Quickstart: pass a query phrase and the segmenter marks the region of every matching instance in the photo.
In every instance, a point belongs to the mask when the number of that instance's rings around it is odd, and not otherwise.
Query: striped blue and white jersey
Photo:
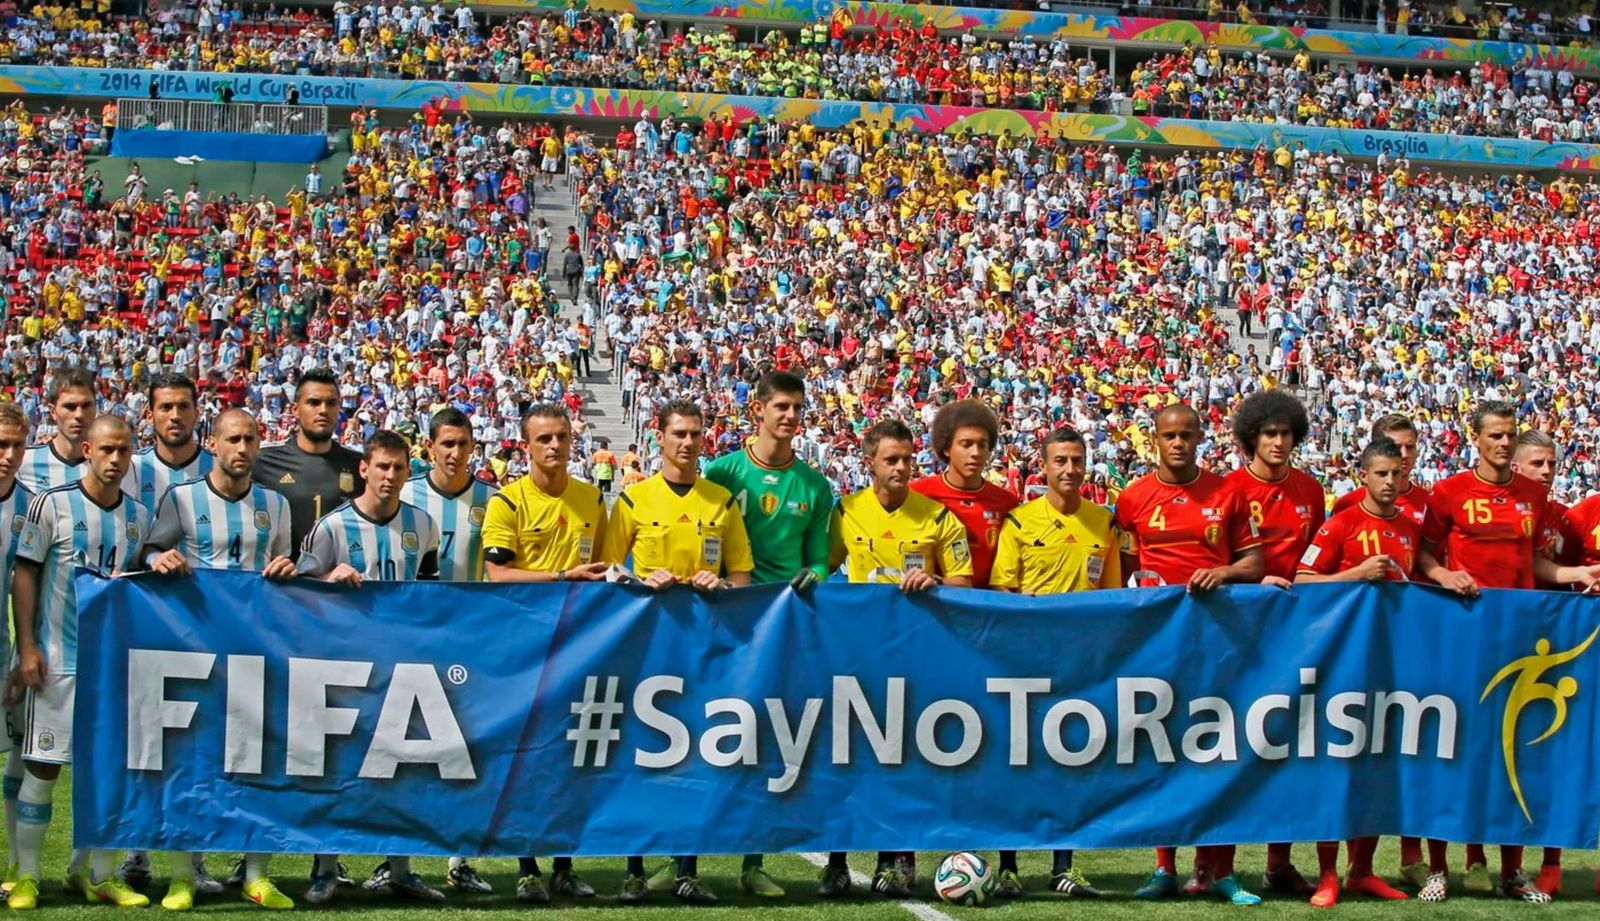
[[[148,448],[135,453],[122,483],[122,490],[153,513],[157,511],[158,503],[168,490],[176,485],[205,477],[215,465],[214,455],[197,446],[195,456],[187,463],[176,467],[168,465],[156,452],[156,448]]]
[[[282,495],[253,483],[247,494],[233,500],[216,491],[207,476],[168,488],[157,506],[145,553],[178,549],[192,567],[200,568],[260,571],[276,556],[289,556],[292,546],[289,501]]]
[[[26,449],[17,479],[28,491],[36,496],[50,489],[77,483],[85,471],[83,459],[73,464],[56,453],[53,441],[33,446]]]
[[[17,558],[41,565],[35,622],[36,635],[49,672],[68,676],[76,673],[77,647],[77,613],[73,575],[75,566],[81,564],[109,575],[132,570],[151,520],[149,511],[119,492],[116,503],[109,508],[99,505],[84,492],[80,484],[76,483],[39,493],[29,504],[27,517],[17,549]]]
[[[402,501],[397,512],[385,522],[366,517],[352,502],[346,502],[318,520],[303,542],[297,563],[300,573],[319,577],[327,575],[341,564],[348,563],[366,579],[385,581],[433,580],[439,578],[438,553],[440,539],[437,525],[423,510]]]
[[[400,500],[424,510],[440,529],[439,567],[441,579],[447,581],[483,581],[485,569],[482,540],[482,530],[489,501],[498,491],[498,487],[473,477],[464,491],[452,496],[440,491],[426,473],[411,478],[401,490]]]
[[[8,604],[17,550],[22,533],[26,526],[26,516],[32,495],[19,481],[14,483],[9,495],[0,500],[0,604]],[[9,629],[0,628],[0,669],[8,669],[11,661]]]

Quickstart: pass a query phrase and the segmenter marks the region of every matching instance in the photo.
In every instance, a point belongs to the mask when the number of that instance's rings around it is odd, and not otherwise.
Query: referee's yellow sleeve
[[[519,540],[515,508],[511,500],[502,493],[492,497],[487,506],[481,533],[481,542],[484,549],[503,549],[518,555],[519,547]]]
[[[1121,532],[1113,525],[1110,530],[1108,543],[1102,575],[1098,587],[1104,589],[1113,589],[1123,587],[1123,577],[1121,561],[1121,554],[1118,549],[1121,541]]]
[[[999,534],[990,577],[990,588],[1000,589],[1021,590],[1021,567],[1020,562],[1022,537],[1020,527],[1013,515],[1007,515]]]
[[[606,519],[603,531],[601,561],[614,564],[621,564],[625,562],[630,552],[633,540],[637,532],[637,522],[634,517],[631,497],[625,491],[612,508],[610,516]]]
[[[939,544],[938,551],[942,577],[969,577],[973,575],[972,563],[966,528],[954,514],[945,511],[940,514],[938,524]]]

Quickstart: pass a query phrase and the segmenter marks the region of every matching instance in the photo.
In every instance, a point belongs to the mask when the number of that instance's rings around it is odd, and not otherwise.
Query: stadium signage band
[[[239,103],[282,103],[286,86],[297,86],[302,102],[415,111],[430,101],[449,109],[526,118],[578,118],[623,121],[670,116],[695,121],[731,115],[742,123],[754,118],[809,123],[828,131],[859,123],[904,131],[1049,136],[1073,141],[1189,149],[1240,149],[1303,143],[1312,151],[1369,158],[1385,152],[1427,162],[1521,170],[1548,169],[1600,172],[1600,145],[1408,132],[948,106],[879,103],[602,88],[244,74],[193,73],[0,65],[0,94],[105,98],[145,96],[153,83],[162,99],[211,100],[218,81],[227,81]]]
[[[1421,586],[1232,587],[1201,599],[1175,588],[1031,598],[959,589],[909,599],[888,586],[759,587],[705,596],[685,588],[658,595],[623,586],[372,583],[358,591],[312,583],[281,587],[246,573],[104,579],[81,572],[77,737],[73,812],[75,845],[192,850],[516,855],[523,852],[601,854],[1147,845],[1329,839],[1401,832],[1457,840],[1595,847],[1600,680],[1593,598],[1496,590],[1468,603]]]

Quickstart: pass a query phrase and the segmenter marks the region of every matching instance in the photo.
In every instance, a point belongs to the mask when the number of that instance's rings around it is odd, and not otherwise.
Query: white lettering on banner
[[[436,667],[423,663],[401,663],[394,665],[358,777],[365,779],[391,779],[400,764],[432,764],[444,780],[471,780],[477,778],[468,746]],[[353,736],[361,712],[359,708],[328,706],[329,688],[368,689],[375,663],[357,661],[290,658],[287,663],[288,692],[284,771],[289,776],[323,777],[326,773],[329,736]],[[189,730],[200,705],[197,701],[167,698],[167,679],[211,680],[216,654],[144,649],[129,649],[127,768],[134,770],[163,770],[166,730]],[[266,659],[257,655],[226,656],[226,690],[222,766],[227,773],[260,775],[264,769]],[[408,737],[412,714],[419,713],[426,738]]]
[[[130,649],[128,653],[128,682],[127,705],[128,726],[127,767],[132,770],[163,770],[164,737],[166,729],[188,729],[198,707],[196,702],[166,699],[166,683],[169,678],[203,680],[210,676],[216,658],[216,654],[160,650]]]
[[[1383,754],[1391,714],[1398,710],[1400,754],[1421,754],[1429,714],[1436,716],[1433,757],[1452,761],[1456,749],[1457,706],[1450,698],[1437,694],[1420,697],[1408,691],[1344,692],[1331,696],[1321,714],[1330,733],[1322,751],[1318,749],[1317,669],[1299,668],[1300,694],[1272,693],[1238,704],[1214,695],[1183,700],[1186,719],[1178,720],[1180,698],[1171,683],[1157,677],[1119,677],[1116,681],[1114,762],[1129,765],[1144,757],[1162,764],[1239,762],[1241,727],[1248,756],[1263,761]],[[702,706],[705,724],[698,728],[663,708],[663,696],[685,696],[687,682],[679,675],[652,675],[638,683],[631,700],[640,726],[666,738],[664,747],[633,746],[634,764],[653,769],[677,768],[695,754],[708,765],[720,768],[759,766],[763,733],[770,731],[781,759],[781,772],[766,779],[768,792],[783,794],[797,786],[827,704],[832,764],[858,764],[852,736],[857,729],[867,742],[867,761],[879,765],[901,765],[906,757],[907,679],[886,678],[881,709],[875,709],[856,676],[833,675],[831,698],[806,698],[796,726],[783,699],[766,697],[763,709],[737,697],[714,698]],[[1023,768],[1032,763],[1031,742],[1035,730],[1050,761],[1067,768],[1087,766],[1105,757],[1113,737],[1106,711],[1089,700],[1070,698],[1043,705],[1053,686],[1050,678],[987,678],[985,692],[1005,697],[1008,730],[1007,763]],[[978,706],[960,698],[941,698],[912,711],[915,755],[935,767],[959,767],[977,758],[987,728]],[[578,744],[575,767],[605,767],[605,749],[625,735],[618,676],[587,676],[583,699],[571,704],[580,724],[566,735]],[[941,720],[954,719],[941,743]],[[1033,716],[1043,708],[1037,731]]]

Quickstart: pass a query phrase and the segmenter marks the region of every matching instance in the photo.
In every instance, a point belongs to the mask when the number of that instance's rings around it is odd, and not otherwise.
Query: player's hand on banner
[[[363,579],[361,572],[347,563],[341,563],[325,577],[325,581],[342,584],[353,587],[358,587],[362,585]]]
[[[821,581],[814,570],[808,567],[801,569],[789,583],[792,588],[798,592],[806,592]]]
[[[1386,578],[1391,568],[1395,566],[1393,559],[1383,553],[1365,559],[1350,571],[1359,579],[1365,581],[1379,581]]]
[[[1477,597],[1479,593],[1479,587],[1473,578],[1466,572],[1457,570],[1448,570],[1439,580],[1440,586],[1461,595],[1468,597]]]
[[[563,572],[561,577],[566,581],[601,581],[605,579],[610,565],[596,562],[575,566]]]
[[[1292,581],[1273,575],[1263,576],[1260,584],[1266,586],[1279,588],[1285,590],[1292,590]]]
[[[268,579],[278,581],[286,581],[298,577],[298,572],[295,562],[288,557],[280,555],[269,562],[262,571],[262,575]]]
[[[1192,593],[1197,592],[1209,592],[1224,584],[1225,578],[1222,566],[1214,568],[1196,570],[1188,582],[1188,591]]]
[[[1600,583],[1600,565],[1578,567],[1576,584],[1582,586],[1585,593],[1592,593]]]
[[[48,675],[48,669],[41,652],[36,645],[18,648],[18,665],[12,677],[24,689],[41,690]]]
[[[149,559],[149,568],[154,572],[166,575],[191,575],[191,567],[181,552],[175,549],[169,549]]]
[[[714,591],[731,586],[716,573],[702,569],[691,578],[690,583],[695,589],[702,591]]]
[[[645,579],[645,585],[655,591],[659,591],[676,584],[678,580],[674,574],[665,569],[659,569]]]
[[[921,568],[912,568],[905,572],[901,579],[899,587],[903,593],[910,594],[925,591],[940,583],[938,578],[932,574]]]

